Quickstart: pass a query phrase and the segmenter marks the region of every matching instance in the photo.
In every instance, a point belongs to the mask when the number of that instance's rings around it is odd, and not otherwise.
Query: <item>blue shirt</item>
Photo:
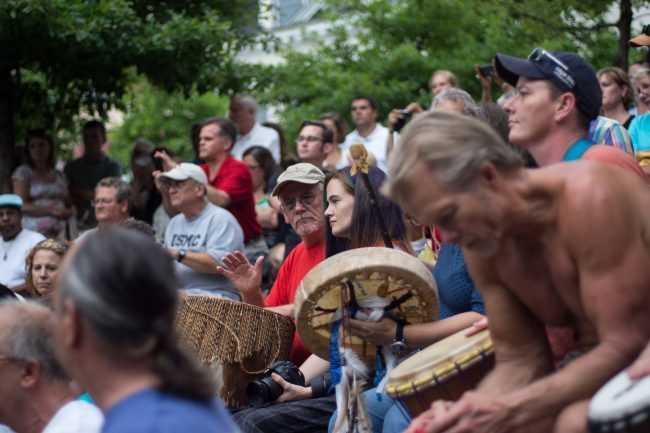
[[[471,279],[466,267],[461,248],[454,244],[443,243],[439,252],[433,274],[438,288],[439,302],[440,306],[439,319],[440,320],[465,312],[472,311],[485,315],[484,303],[482,298]]]
[[[147,389],[131,395],[122,400],[110,408],[106,413],[102,433],[234,433],[239,431],[228,414],[219,401],[215,398],[207,402],[196,401],[182,398],[153,389]]]
[[[640,116],[635,117],[630,126],[629,130],[635,152],[650,151],[650,113],[647,113]]]

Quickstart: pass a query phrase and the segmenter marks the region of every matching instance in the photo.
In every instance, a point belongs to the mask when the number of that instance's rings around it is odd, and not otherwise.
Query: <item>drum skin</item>
[[[240,409],[249,406],[245,392],[246,385],[251,381],[261,378],[263,369],[276,361],[289,359],[295,328],[291,319],[262,308],[238,302],[207,296],[189,296],[182,299],[176,321],[176,325],[183,343],[192,351],[196,353],[201,362],[210,368],[215,379],[219,395],[229,408]]]
[[[352,282],[357,300],[374,295],[384,298],[396,299],[406,294],[412,294],[403,303],[391,312],[403,319],[409,324],[413,324],[436,321],[439,313],[437,288],[431,272],[420,260],[402,251],[380,247],[371,247],[350,250],[330,257],[312,269],[303,279],[299,285],[294,300],[297,330],[302,341],[311,352],[324,359],[329,359],[329,349],[333,315],[332,311],[342,306],[341,283]],[[351,346],[371,367],[375,365],[376,346],[356,337],[351,337]]]
[[[469,337],[465,336],[467,330],[463,330],[448,337],[430,346],[402,362],[390,373],[386,391],[389,396],[399,401],[413,417],[430,408],[432,402],[439,399],[455,401],[459,399],[465,391],[473,389],[494,365],[494,356],[492,344],[488,329]]]
[[[611,433],[615,432],[644,433],[650,432],[650,375],[634,382],[630,379],[626,372],[621,372],[613,378],[595,394],[590,403],[588,419],[589,431],[593,433]]]

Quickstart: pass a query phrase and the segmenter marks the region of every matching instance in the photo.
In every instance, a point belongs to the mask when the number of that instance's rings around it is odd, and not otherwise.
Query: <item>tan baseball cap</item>
[[[650,46],[650,25],[644,25],[642,30],[642,34],[635,37],[628,41],[628,45],[633,47]]]
[[[277,184],[272,192],[272,196],[277,196],[284,185],[288,182],[295,182],[312,185],[324,182],[325,176],[323,172],[320,169],[313,165],[308,163],[298,163],[287,168],[278,178]]]

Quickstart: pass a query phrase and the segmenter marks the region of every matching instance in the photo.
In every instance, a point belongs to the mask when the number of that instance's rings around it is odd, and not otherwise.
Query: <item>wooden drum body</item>
[[[439,399],[455,401],[459,399],[465,391],[473,389],[494,365],[494,356],[491,340],[487,329],[469,337],[465,337],[466,329],[434,344],[405,360],[394,369],[389,376],[386,392],[392,398],[398,400],[411,416],[415,417],[424,411],[429,409],[432,402]]]
[[[249,406],[245,392],[246,385],[251,381],[259,379],[265,367],[279,360],[289,360],[295,328],[291,319],[264,309],[239,302],[204,296],[189,296],[182,299],[177,318],[177,327],[183,343],[196,353],[202,363],[210,367],[216,380],[219,395],[229,408],[237,409]]]
[[[324,359],[329,359],[330,338],[334,313],[342,305],[342,285],[354,290],[354,298],[358,301],[373,296],[393,300],[404,299],[391,313],[411,324],[435,321],[438,316],[438,298],[436,286],[430,270],[418,259],[406,253],[393,249],[378,247],[355,249],[338,254],[322,262],[311,270],[301,281],[294,299],[298,332],[302,341],[315,354]],[[352,337],[350,344],[356,353],[370,365],[374,365],[376,353],[375,346],[357,337]]]

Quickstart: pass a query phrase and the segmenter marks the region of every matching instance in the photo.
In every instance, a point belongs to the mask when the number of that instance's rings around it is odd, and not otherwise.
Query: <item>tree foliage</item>
[[[478,98],[481,88],[475,77],[474,65],[489,63],[497,52],[525,57],[533,48],[541,46],[551,50],[563,50],[581,53],[596,68],[612,65],[617,55],[618,23],[607,21],[606,12],[615,4],[630,0],[587,0],[580,2],[565,0],[375,0],[334,0],[329,2],[332,12],[331,18],[335,25],[331,39],[322,43],[317,51],[309,54],[293,52],[290,46],[285,49],[286,63],[258,70],[251,89],[270,103],[279,103],[282,108],[280,114],[291,136],[302,119],[317,116],[326,111],[337,111],[348,115],[351,96],[358,94],[369,94],[377,99],[382,118],[391,108],[402,107],[415,100],[426,106],[430,103],[428,80],[435,69],[449,69],[458,75],[462,87]],[[638,7],[649,2],[636,0],[632,6]]]
[[[190,134],[191,125],[206,118],[218,115],[224,115],[227,111],[229,102],[227,98],[218,96],[213,91],[201,94],[195,91],[190,91],[187,95],[179,91],[169,93],[153,86],[147,81],[142,79],[131,87],[125,98],[125,117],[123,123],[117,127],[115,131],[108,135],[111,142],[110,156],[119,160],[124,166],[128,166],[130,159],[130,150],[133,142],[138,138],[145,138],[160,146],[168,147],[177,154],[191,161],[194,157],[191,145]]]
[[[0,3],[0,46],[3,54],[0,58],[0,179],[7,180],[13,165],[13,145],[16,132],[20,137],[26,128],[39,126],[55,130],[70,128],[75,117],[81,110],[102,116],[112,107],[123,107],[122,99],[134,73],[146,76],[153,85],[169,91],[204,92],[210,89],[234,87],[233,73],[237,68],[233,57],[240,47],[253,39],[252,24],[245,18],[251,15],[252,1],[144,0],[5,0]],[[254,8],[251,16],[257,17]]]

